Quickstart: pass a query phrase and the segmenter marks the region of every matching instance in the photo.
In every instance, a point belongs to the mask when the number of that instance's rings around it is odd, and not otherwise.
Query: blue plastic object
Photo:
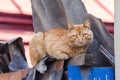
[[[114,69],[111,67],[94,67],[92,68],[91,69],[91,73],[89,77],[89,80],[115,80],[114,77],[115,73],[114,75]]]
[[[93,67],[91,68],[90,69],[90,73],[88,73],[89,77],[88,76],[87,80],[115,80],[115,77],[114,68],[110,67]],[[80,67],[78,66],[74,66],[68,65],[68,80],[85,80],[83,78],[85,77],[83,76],[87,76],[82,74],[84,73],[82,73]]]
[[[82,80],[82,77],[80,71],[80,67],[78,66],[74,66],[68,65],[68,80]]]

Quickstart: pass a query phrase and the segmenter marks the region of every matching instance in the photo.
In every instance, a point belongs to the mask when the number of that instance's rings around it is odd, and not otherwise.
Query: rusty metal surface
[[[30,69],[25,69],[27,70],[21,70],[16,72],[12,72],[1,74],[0,75],[0,80],[25,80],[30,71]]]

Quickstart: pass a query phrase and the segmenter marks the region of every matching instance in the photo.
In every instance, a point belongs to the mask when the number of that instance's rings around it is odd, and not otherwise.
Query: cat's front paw
[[[65,60],[69,58],[70,57],[66,54],[61,54],[56,58],[59,59],[65,59]]]

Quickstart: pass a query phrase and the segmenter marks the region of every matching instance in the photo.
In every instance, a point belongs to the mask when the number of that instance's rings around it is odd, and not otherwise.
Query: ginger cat
[[[29,47],[30,45],[30,57],[32,65],[33,66],[34,66],[42,59],[46,56],[48,56],[48,55],[53,57],[57,59],[68,59],[68,58],[76,56],[81,54],[85,54],[89,45],[93,40],[93,33],[90,29],[90,24],[89,20],[87,20],[83,23],[85,24],[76,25],[68,24],[68,29],[56,28],[50,30],[44,33],[43,32],[39,32],[35,34],[30,42]]]

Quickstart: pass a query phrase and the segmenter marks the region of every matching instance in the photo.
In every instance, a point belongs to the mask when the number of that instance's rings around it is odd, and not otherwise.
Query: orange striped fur
[[[39,32],[35,34],[30,42],[30,57],[32,65],[34,66],[42,59],[46,56],[50,55],[51,56],[55,57],[57,59],[68,59],[68,58],[76,56],[81,54],[85,54],[89,45],[93,40],[93,33],[90,29],[90,23],[87,19],[84,24],[76,25],[68,24],[68,29],[56,28],[50,30],[44,33],[43,32]]]

